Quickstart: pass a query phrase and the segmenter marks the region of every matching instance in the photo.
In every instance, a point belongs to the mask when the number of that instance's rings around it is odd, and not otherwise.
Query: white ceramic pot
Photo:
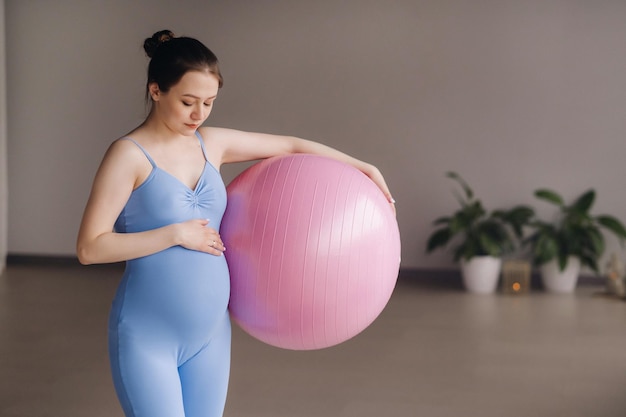
[[[461,260],[461,270],[463,283],[467,291],[474,293],[486,294],[495,292],[499,279],[502,262],[501,258],[489,256],[474,257],[469,260]]]
[[[559,269],[558,260],[554,259],[540,266],[540,272],[544,288],[549,292],[556,293],[571,293],[575,291],[581,267],[581,263],[579,258],[574,256],[570,256],[567,261],[566,268],[562,271]]]

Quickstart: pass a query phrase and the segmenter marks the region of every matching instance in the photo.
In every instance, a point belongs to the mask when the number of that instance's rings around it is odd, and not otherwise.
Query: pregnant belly
[[[215,256],[185,249],[181,247],[174,247],[150,256],[130,261],[115,302],[118,306],[121,321],[142,323],[145,328],[157,328],[186,337],[201,337],[218,323],[227,309],[230,292],[230,284],[227,264],[223,256]]]

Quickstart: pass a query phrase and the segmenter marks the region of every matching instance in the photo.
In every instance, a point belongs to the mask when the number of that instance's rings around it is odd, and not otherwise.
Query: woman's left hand
[[[390,205],[395,215],[396,215],[395,200],[392,196],[382,174],[379,169],[372,165],[368,164],[362,170],[379,188],[383,193]]]

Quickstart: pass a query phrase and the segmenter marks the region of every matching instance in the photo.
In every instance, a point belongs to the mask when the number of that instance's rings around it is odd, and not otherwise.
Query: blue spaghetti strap
[[[157,166],[153,159],[151,157],[145,149],[138,143],[133,139],[129,137],[123,137],[122,140],[128,140],[135,144],[144,154],[151,164],[153,168],[156,168]]]
[[[196,132],[195,133],[200,143],[204,157],[207,162],[209,161],[204,144],[204,141],[200,133],[196,130]]]

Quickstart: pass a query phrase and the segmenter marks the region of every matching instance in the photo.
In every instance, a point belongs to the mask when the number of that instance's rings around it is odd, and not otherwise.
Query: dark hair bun
[[[174,33],[169,30],[162,30],[153,34],[152,37],[145,39],[144,44],[144,49],[148,57],[152,58],[154,54],[157,49],[162,43],[166,42],[175,37]]]

